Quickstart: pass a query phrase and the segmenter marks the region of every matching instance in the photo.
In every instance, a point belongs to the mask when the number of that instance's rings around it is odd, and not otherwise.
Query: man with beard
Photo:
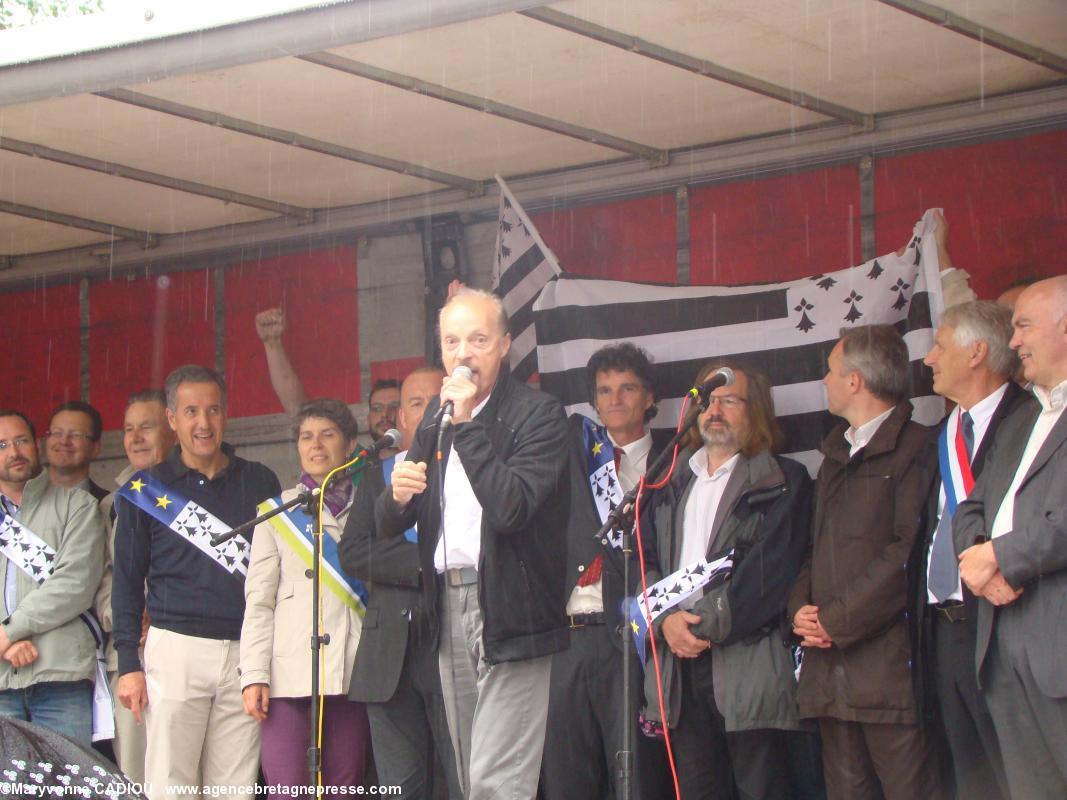
[[[664,488],[655,491],[643,502],[641,528],[648,587],[676,585],[680,575],[707,574],[704,564],[731,553],[734,567],[725,582],[691,585],[678,602],[653,619],[651,628],[659,654],[664,709],[675,753],[682,798],[730,799],[736,793],[743,799],[790,797],[788,731],[803,730],[796,711],[792,656],[784,643],[786,597],[801,564],[808,542],[812,484],[803,465],[774,454],[784,440],[775,418],[769,380],[751,367],[732,365],[736,381],[711,392],[707,409],[697,418],[702,445]],[[650,658],[646,666],[646,715],[660,719],[656,672]],[[697,374],[698,387],[724,365],[712,362]]]
[[[16,411],[0,411],[0,569],[2,620],[0,627],[0,715],[26,720],[57,731],[88,747],[92,739],[93,681],[96,671],[96,646],[88,615],[102,573],[105,547],[104,528],[96,502],[89,494],[54,484],[40,466],[35,430],[27,417]]]

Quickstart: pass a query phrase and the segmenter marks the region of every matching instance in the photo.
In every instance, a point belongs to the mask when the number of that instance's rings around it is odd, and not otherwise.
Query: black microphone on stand
[[[690,392],[698,399],[701,406],[706,407],[709,402],[709,398],[712,392],[719,388],[732,385],[735,381],[735,375],[732,369],[728,367],[722,367],[706,379],[706,380],[701,386],[692,388]]]
[[[402,435],[397,429],[391,428],[370,446],[359,451],[358,456],[360,460],[344,470],[342,474],[348,475],[363,468],[363,463],[376,459],[383,450],[392,449],[398,447],[402,440]]]
[[[453,423],[454,404],[452,400],[447,400],[442,406],[440,412],[440,436]],[[467,365],[457,365],[453,371],[452,377],[462,378],[468,381],[473,381],[473,372]]]

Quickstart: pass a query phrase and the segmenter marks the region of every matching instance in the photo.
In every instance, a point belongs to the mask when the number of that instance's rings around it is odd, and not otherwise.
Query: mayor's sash
[[[646,604],[644,595],[626,599],[624,609],[641,663],[645,661],[645,647],[648,630],[657,618],[713,582],[723,582],[731,575],[734,565],[734,552],[732,549],[724,555],[711,561],[703,559],[686,566],[667,576],[648,588]]]
[[[240,535],[217,546],[212,545],[211,538],[231,532],[231,527],[195,502],[187,499],[174,489],[167,486],[146,472],[136,472],[118,491],[118,495],[150,515],[188,543],[204,553],[223,569],[242,580],[247,573],[250,550],[249,542]]]
[[[367,592],[362,582],[347,575],[341,568],[337,542],[326,532],[321,537],[321,549],[323,560],[322,582],[338,599],[362,618],[365,613]],[[296,554],[307,567],[312,567],[314,522],[308,514],[298,507],[292,507],[266,521]],[[282,503],[281,498],[272,498],[261,503],[258,508],[259,514],[264,514],[279,507]]]
[[[48,543],[24,525],[0,510],[0,553],[40,586],[53,574],[57,552]],[[96,741],[114,738],[114,713],[104,649],[104,634],[94,614],[87,610],[79,615],[93,637],[96,649],[96,670],[93,699],[92,740]],[[16,609],[8,608],[8,614]]]
[[[587,475],[596,509],[602,524],[606,521],[610,512],[622,501],[624,495],[614,463],[614,449],[605,427],[598,425],[583,415],[580,420]],[[613,528],[608,532],[607,537],[611,545],[617,549],[622,547],[622,535]]]

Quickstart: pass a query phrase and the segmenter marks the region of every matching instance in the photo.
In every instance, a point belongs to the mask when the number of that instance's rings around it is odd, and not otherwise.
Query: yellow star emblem
[[[631,621],[631,627],[633,631],[634,635],[639,633],[639,627],[636,621]]]
[[[130,487],[133,491],[141,492],[144,486],[144,482],[139,479],[135,479],[135,480],[131,482]]]
[[[165,509],[173,502],[165,495],[164,495],[156,499],[156,506]]]
[[[602,448],[602,443],[596,441],[592,448],[592,455],[600,455]]]

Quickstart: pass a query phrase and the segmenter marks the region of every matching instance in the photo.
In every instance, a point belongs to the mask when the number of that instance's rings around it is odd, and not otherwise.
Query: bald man
[[[1018,353],[1039,405],[1022,407],[1005,420],[987,466],[968,500],[961,504],[953,523],[954,543],[960,555],[960,578],[980,598],[976,655],[977,678],[985,694],[1002,750],[1010,793],[1015,798],[1067,798],[1067,625],[1064,612],[1067,595],[1067,516],[1063,499],[1067,494],[1067,416],[1063,413],[1067,392],[1067,277],[1062,276],[1034,283],[1020,294],[1014,308],[1012,348]]]

